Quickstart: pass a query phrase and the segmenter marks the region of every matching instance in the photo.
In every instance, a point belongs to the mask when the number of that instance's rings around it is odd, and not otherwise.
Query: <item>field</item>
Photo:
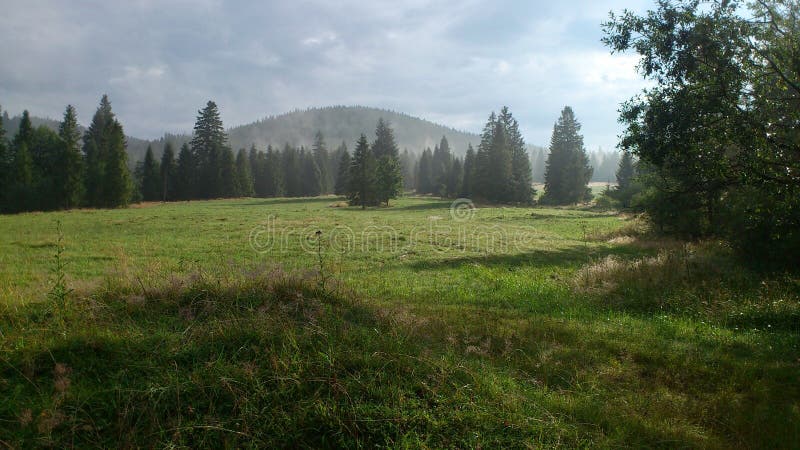
[[[800,439],[800,280],[794,274],[758,274],[736,262],[721,243],[686,243],[656,238],[635,218],[591,210],[499,207],[451,208],[450,201],[405,197],[388,208],[360,210],[329,197],[314,199],[257,199],[142,205],[122,210],[85,210],[0,216],[0,443],[6,446],[105,447],[368,447],[658,447],[757,448],[794,447]]]

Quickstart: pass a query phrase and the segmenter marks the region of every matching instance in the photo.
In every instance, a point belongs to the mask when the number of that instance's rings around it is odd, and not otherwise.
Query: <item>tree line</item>
[[[36,210],[66,209],[80,206],[97,207],[115,207],[127,205],[132,191],[132,181],[128,167],[124,130],[111,109],[107,96],[103,96],[90,126],[81,136],[74,107],[67,106],[57,132],[43,126],[33,128],[28,112],[23,113],[17,133],[11,141],[7,141],[3,124],[0,118],[0,212],[16,212]]]
[[[152,147],[148,147],[142,160],[129,170],[123,128],[112,111],[108,97],[104,95],[89,127],[80,134],[74,107],[68,105],[57,133],[44,126],[33,128],[27,111],[23,114],[17,134],[8,142],[0,119],[0,211],[11,212],[88,207],[118,207],[139,201],[170,201],[251,196],[264,197],[306,197],[330,194],[346,196],[351,204],[363,207],[386,205],[405,190],[445,197],[468,197],[492,203],[534,204],[536,192],[533,188],[531,162],[517,122],[507,107],[489,116],[477,150],[469,144],[464,158],[455,156],[445,136],[433,150],[425,149],[419,157],[406,149],[400,153],[391,125],[381,118],[377,123],[372,142],[362,133],[350,155],[345,141],[330,151],[321,132],[317,132],[311,147],[256,148],[232,150],[216,104],[211,100],[198,112],[191,140],[176,149],[168,139],[160,158],[156,158]],[[576,134],[580,127],[568,107],[556,127],[546,163],[544,202],[557,204],[587,200],[586,183],[591,175],[581,137]],[[562,192],[561,186],[573,173],[580,174],[572,179],[574,195]],[[573,152],[576,158],[562,157],[565,152]]]

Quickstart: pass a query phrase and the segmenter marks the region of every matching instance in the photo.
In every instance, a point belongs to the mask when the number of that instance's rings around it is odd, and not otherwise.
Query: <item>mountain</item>
[[[321,131],[329,148],[333,149],[344,141],[351,150],[362,132],[372,141],[377,121],[382,118],[391,124],[400,150],[407,149],[414,152],[420,152],[427,147],[432,148],[440,142],[442,136],[446,136],[451,148],[456,154],[464,154],[469,143],[476,147],[481,140],[478,135],[461,131],[408,115],[388,110],[357,106],[333,106],[298,110],[275,116],[268,117],[250,124],[238,126],[228,129],[229,144],[235,151],[241,148],[249,149],[254,143],[258,149],[265,150],[269,144],[276,148],[283,148],[287,143],[293,146],[311,147],[316,132]],[[148,145],[152,145],[155,154],[159,156],[166,142],[171,141],[177,150],[183,143],[190,141],[190,135],[168,135],[158,140],[138,142],[129,141],[129,151],[132,160],[142,159]]]

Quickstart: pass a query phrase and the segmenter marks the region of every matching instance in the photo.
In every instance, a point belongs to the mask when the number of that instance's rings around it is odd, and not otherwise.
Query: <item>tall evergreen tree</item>
[[[448,172],[446,193],[448,197],[454,198],[459,195],[462,188],[463,178],[463,165],[460,158],[454,158],[451,164]]]
[[[244,149],[240,149],[236,157],[236,165],[239,188],[239,192],[241,196],[250,197],[254,195],[254,184],[249,160],[247,154]],[[250,149],[251,153],[256,151],[254,143]]]
[[[546,164],[546,151],[542,148],[538,148],[535,153],[533,164],[533,180],[537,182],[543,182]]]
[[[157,201],[162,199],[163,195],[163,183],[161,179],[160,167],[158,162],[154,156],[152,146],[148,146],[146,152],[142,167],[141,180],[141,196],[144,201]]]
[[[76,111],[72,105],[67,105],[64,117],[59,127],[59,133],[61,148],[59,159],[59,174],[56,185],[57,187],[59,207],[67,209],[74,207],[80,204],[82,198],[84,185],[83,176],[83,161],[81,151],[81,136],[78,127]]]
[[[181,148],[178,156],[175,187],[176,193],[176,199],[181,200],[189,200],[195,197],[197,178],[197,170],[193,153],[188,143],[184,143]]]
[[[314,142],[312,146],[313,157],[320,173],[321,193],[327,194],[331,192],[333,183],[330,165],[330,159],[323,135],[321,131],[317,131],[314,138]]]
[[[225,198],[232,198],[241,196],[241,188],[239,182],[236,163],[236,159],[231,148],[227,146],[223,146],[219,155],[219,181],[221,184],[218,196]]]
[[[409,191],[415,189],[416,183],[416,164],[415,155],[406,149],[400,154],[400,160],[403,183],[403,189]]]
[[[364,209],[377,203],[375,196],[375,173],[376,163],[375,158],[365,135],[362,134],[359,139],[356,145],[350,167],[349,174],[349,183],[348,196],[350,204],[356,206],[360,206]]]
[[[463,176],[460,197],[470,198],[473,194],[473,187],[476,169],[475,167],[476,163],[476,155],[474,149],[470,143],[469,145],[464,159]]]
[[[105,171],[103,179],[103,185],[104,193],[101,206],[110,207],[118,207],[127,206],[130,201],[133,186],[127,159],[126,140],[122,126],[118,121],[114,120],[108,127],[106,146],[107,151],[105,165]]]
[[[506,201],[510,201],[516,203],[529,204],[533,202],[534,192],[531,167],[525,144],[519,129],[518,123],[511,113],[508,107],[503,107],[499,119],[503,125],[503,129],[506,135],[511,159],[511,176],[509,188],[510,193]]]
[[[434,192],[433,170],[432,153],[430,148],[426,148],[423,152],[419,160],[417,172],[417,193],[422,194],[429,194]]]
[[[194,134],[190,144],[193,154],[199,180],[196,194],[201,198],[208,198],[221,197],[231,193],[231,181],[224,178],[223,171],[231,172],[231,167],[223,165],[222,157],[226,158],[226,165],[234,158],[229,158],[225,153],[227,138],[217,105],[212,101],[208,101],[206,107],[199,111],[194,128]]]
[[[375,194],[377,202],[389,204],[389,200],[395,198],[401,193],[402,187],[402,178],[401,167],[399,161],[399,149],[395,141],[394,132],[387,122],[380,118],[376,127],[376,138],[372,146],[372,153],[376,161],[376,167]]]
[[[268,146],[264,164],[265,169],[263,175],[266,181],[266,187],[265,196],[272,197],[284,196],[286,192],[285,183],[285,174],[283,170],[283,162],[281,154],[271,146]]]
[[[317,162],[316,154],[311,152],[307,152],[303,155],[302,180],[302,190],[303,196],[313,197],[318,196],[322,193],[322,174]]]
[[[292,147],[287,143],[284,147],[282,154],[283,170],[285,194],[290,197],[298,197],[302,196],[302,162],[298,150]]]
[[[165,202],[168,201],[172,201],[176,199],[176,189],[177,167],[172,143],[167,141],[163,151],[160,166],[161,192],[161,200]]]
[[[338,168],[335,186],[334,194],[339,195],[346,195],[348,191],[350,163],[351,159],[346,147],[341,154],[341,159],[338,165]]]
[[[635,173],[633,158],[630,152],[624,151],[621,157],[616,175],[617,186],[621,189],[627,189],[633,181]]]
[[[579,132],[581,127],[574,114],[573,110],[567,105],[563,110],[554,128],[551,140],[549,156],[546,163],[545,182],[545,191],[542,201],[549,204],[570,204],[588,200],[592,197],[588,184],[593,172],[584,147],[582,136]]]
[[[105,185],[106,177],[106,167],[109,156],[109,150],[113,125],[115,118],[107,95],[103,95],[90,125],[83,136],[83,150],[85,161],[85,200],[88,206],[102,207],[108,205]]]

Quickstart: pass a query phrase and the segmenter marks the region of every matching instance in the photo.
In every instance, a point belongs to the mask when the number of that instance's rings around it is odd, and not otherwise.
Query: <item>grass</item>
[[[6,215],[0,222],[0,410],[0,443],[10,446],[105,447],[361,447],[622,447],[791,448],[800,440],[800,283],[794,274],[761,276],[737,264],[720,243],[687,243],[650,239],[635,220],[614,214],[565,209],[478,207],[452,219],[448,202],[424,198],[404,198],[389,208],[361,210],[340,206],[335,198],[313,199],[254,199],[150,205],[122,210]],[[53,302],[54,257],[60,247],[69,298]]]

